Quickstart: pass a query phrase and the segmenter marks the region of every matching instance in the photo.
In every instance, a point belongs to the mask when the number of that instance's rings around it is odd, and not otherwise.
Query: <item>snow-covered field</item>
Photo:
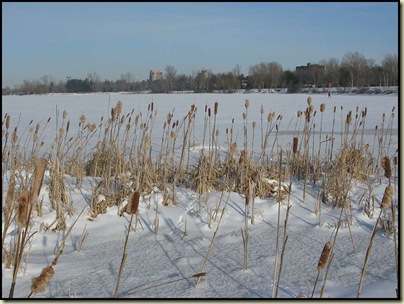
[[[278,298],[296,298],[311,297],[317,274],[317,265],[324,246],[329,241],[333,242],[341,210],[328,204],[322,204],[320,214],[317,207],[321,186],[308,181],[307,196],[303,202],[303,180],[294,179],[290,197],[290,208],[286,232],[288,237],[285,248],[280,276],[279,270],[287,204],[278,204],[276,196],[254,200],[254,209],[248,213],[248,268],[243,270],[243,239],[241,229],[245,230],[245,197],[235,192],[212,191],[201,195],[185,187],[175,188],[180,204],[164,207],[162,193],[158,190],[140,200],[138,225],[131,230],[127,246],[127,257],[120,280],[118,297],[135,298],[271,298],[279,277]],[[71,135],[78,132],[79,117],[84,114],[88,123],[99,123],[102,116],[106,119],[119,99],[123,102],[123,113],[147,113],[148,106],[152,101],[157,112],[151,144],[158,151],[164,124],[169,112],[174,113],[173,120],[184,119],[193,103],[197,108],[192,154],[198,155],[202,146],[204,111],[206,105],[211,108],[218,102],[217,125],[219,146],[226,150],[226,128],[230,128],[234,117],[234,133],[238,146],[243,147],[243,114],[247,98],[251,104],[248,110],[248,133],[252,141],[252,123],[256,120],[255,141],[249,144],[257,151],[260,146],[260,110],[262,105],[266,113],[273,112],[284,117],[278,123],[279,138],[277,143],[282,149],[290,151],[299,110],[304,111],[307,106],[307,94],[92,94],[86,95],[2,96],[3,119],[7,112],[11,117],[10,130],[18,125],[21,134],[33,119],[32,127],[39,123],[46,128],[42,134],[44,155],[51,153],[51,145],[60,127],[62,111],[66,110],[71,123]],[[70,202],[74,209],[73,216],[65,218],[68,229],[83,210],[66,241],[63,253],[54,267],[55,273],[43,293],[34,294],[34,298],[113,298],[117,282],[130,215],[118,216],[119,206],[113,206],[90,222],[87,215],[95,177],[85,177],[82,186],[79,190],[74,179],[66,175],[66,184]],[[373,229],[380,211],[379,205],[388,182],[381,169],[380,175],[368,176],[368,183],[353,181],[349,194],[351,225],[347,227],[346,220],[339,228],[322,298],[356,298]],[[398,107],[398,95],[344,95],[334,94],[331,99],[319,94],[312,96],[312,103],[317,111],[315,133],[320,131],[320,103],[327,105],[322,117],[323,139],[333,130],[342,131],[347,112],[360,113],[367,107],[366,125],[362,132],[372,151],[375,128],[391,130],[387,157],[397,156],[398,142],[398,119],[397,115],[388,126],[393,107]],[[52,232],[43,228],[55,221],[55,211],[51,208],[48,194],[49,172],[45,172],[44,183],[38,198],[43,199],[44,216],[33,216],[32,237],[29,241],[21,270],[18,275],[14,293],[14,298],[26,298],[31,292],[31,280],[39,275],[44,267],[50,265],[67,231]],[[376,234],[365,271],[360,298],[397,298],[396,290],[398,286],[393,235],[386,235],[380,227]],[[2,298],[8,298],[13,272],[2,263]],[[366,198],[376,197],[374,216],[370,219],[364,211]],[[5,241],[6,246],[13,242],[17,234],[17,224],[9,228]],[[318,298],[324,283],[325,267],[320,274],[313,297]],[[398,181],[393,173],[392,185],[397,189],[392,204],[397,203]],[[9,177],[7,172],[2,193],[4,202],[7,193]],[[197,279],[191,276],[200,272],[206,272],[196,289]],[[337,148],[344,132],[335,132]],[[156,234],[154,220],[157,212],[160,226]],[[338,114],[333,126],[333,110],[335,106]],[[198,200],[203,202],[202,212],[198,213]],[[82,248],[78,251],[82,235],[86,235]],[[280,226],[278,247],[277,242],[278,221]],[[252,212],[256,221],[251,224]],[[384,126],[382,120],[383,112],[385,116]],[[47,125],[48,116],[52,118]]]

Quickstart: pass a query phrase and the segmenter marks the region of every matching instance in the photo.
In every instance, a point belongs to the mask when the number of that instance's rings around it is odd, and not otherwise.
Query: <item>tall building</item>
[[[151,81],[160,80],[158,79],[163,79],[163,75],[161,71],[157,70],[150,70],[149,79]]]

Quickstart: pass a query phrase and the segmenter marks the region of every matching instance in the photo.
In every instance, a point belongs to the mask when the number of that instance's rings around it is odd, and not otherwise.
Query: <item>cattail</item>
[[[211,117],[211,110],[212,109],[208,108],[208,117]]]
[[[201,273],[197,273],[191,276],[194,278],[205,277],[206,276],[206,272],[199,272]]]
[[[217,128],[216,133],[216,137],[220,136],[219,135],[219,130]]]
[[[293,153],[296,154],[298,145],[298,139],[299,138],[295,137],[293,139]]]
[[[27,221],[28,213],[28,206],[29,194],[27,190],[23,190],[20,196],[20,203],[18,211],[18,224],[20,227],[24,227]]]
[[[44,292],[47,285],[50,280],[53,276],[55,272],[52,266],[47,266],[42,269],[40,276],[36,277],[37,278],[32,279],[31,290],[34,293],[39,293]]]
[[[250,199],[248,193],[245,197],[245,204],[248,205],[250,201]]]
[[[326,107],[326,106],[323,102],[320,106],[320,112],[324,112]]]
[[[328,259],[328,257],[332,247],[332,244],[329,242],[328,241],[325,245],[321,254],[321,256],[318,263],[317,270],[319,272],[323,269]]]
[[[10,214],[11,213],[12,203],[14,199],[15,179],[11,179],[8,189],[7,193],[6,202],[6,214]]]
[[[260,114],[263,114],[264,113],[264,109],[263,105],[261,105],[260,112]]]
[[[49,117],[47,121],[48,124],[51,119],[51,117]]]
[[[33,138],[33,142],[37,142],[38,141],[38,137],[37,133],[34,133]]]
[[[245,101],[245,107],[247,110],[250,104],[249,100],[247,98]]]
[[[151,111],[153,112],[154,107],[154,103],[152,101],[151,106]]]
[[[82,124],[83,126],[85,124],[86,120],[86,119],[85,115],[81,115],[80,117],[80,121]]]
[[[15,143],[16,142],[18,138],[17,133],[17,128],[16,126],[12,134],[12,142]]]
[[[96,126],[96,125],[94,122],[93,124],[89,124],[87,125],[87,129],[89,132],[93,132],[95,130]]]
[[[237,151],[237,144],[236,143],[232,143],[231,146],[230,150],[233,154],[234,153]]]
[[[123,103],[121,102],[123,101],[118,101],[116,105],[116,109],[115,107],[117,117],[121,114],[122,110]]]
[[[256,123],[257,122],[253,121],[252,126],[254,129],[256,127]]]
[[[65,109],[63,112],[63,118],[64,120],[67,116],[67,112]]]
[[[38,132],[40,128],[40,124],[38,123],[36,126],[36,127],[35,131]]]
[[[307,102],[309,106],[310,106],[312,102],[312,98],[310,95],[307,99]]]
[[[129,212],[131,214],[136,214],[138,211],[140,195],[141,194],[137,191],[136,191],[132,194],[131,198]]]
[[[314,106],[312,105],[310,105],[309,108],[310,113],[313,113],[314,111]]]
[[[336,106],[335,105],[333,111],[335,114],[336,110]]]
[[[70,128],[70,120],[69,120],[66,127],[66,133],[68,133]]]
[[[299,110],[297,113],[297,117],[299,118],[302,114],[302,111]]]
[[[381,209],[385,211],[386,210],[390,207],[393,195],[393,187],[390,185],[388,185],[385,189],[385,190],[382,201],[381,205]]]
[[[347,114],[346,123],[348,126],[351,122],[351,111]]]
[[[242,115],[243,120],[247,119],[246,118],[246,113],[243,112]]]
[[[214,115],[216,116],[217,115],[218,107],[218,102],[215,102],[214,107]]]
[[[382,162],[382,167],[385,171],[385,177],[390,178],[391,178],[392,173],[391,170],[390,160],[388,156],[384,156],[386,157],[383,157]]]
[[[170,133],[171,138],[175,139],[177,135],[174,131],[171,131],[171,135]]]
[[[62,137],[64,134],[64,128],[60,128],[59,133],[59,137]]]
[[[9,129],[10,123],[10,115],[7,115],[6,120],[6,129]]]
[[[40,158],[35,168],[33,181],[31,187],[30,198],[32,203],[36,200],[39,195],[40,191],[43,181],[46,164],[46,160],[44,158]]]
[[[112,121],[114,121],[116,117],[116,112],[115,108],[112,108],[111,111],[111,115]]]

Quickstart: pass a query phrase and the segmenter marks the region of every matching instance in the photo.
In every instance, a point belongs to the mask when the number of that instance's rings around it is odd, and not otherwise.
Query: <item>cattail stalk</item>
[[[129,210],[131,216],[126,237],[124,244],[124,248],[121,262],[116,286],[114,296],[116,299],[118,291],[120,282],[120,281],[127,255],[126,249],[129,236],[133,219],[134,214],[138,214],[139,201],[140,195],[139,191],[137,191],[132,194]]]
[[[357,298],[360,298],[361,290],[362,290],[362,286],[365,274],[365,270],[369,259],[371,250],[373,245],[373,243],[378,227],[380,219],[382,212],[387,210],[390,206],[392,198],[393,193],[393,189],[391,185],[388,185],[385,190],[381,206],[379,215],[375,224],[367,251],[364,263],[362,270],[361,277],[357,294]]]
[[[229,198],[230,194],[230,191],[223,209],[222,208],[222,213],[218,223],[215,231],[212,238],[211,243],[209,247],[208,252],[201,270],[201,272],[202,274],[205,270],[206,265],[208,261],[209,256],[213,248],[217,233],[219,229],[221,221],[225,212],[227,206],[227,202]],[[196,287],[197,289],[200,282],[201,277],[198,277],[197,284],[196,282]]]

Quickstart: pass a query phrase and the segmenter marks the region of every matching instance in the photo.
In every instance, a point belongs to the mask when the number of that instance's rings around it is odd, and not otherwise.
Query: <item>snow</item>
[[[127,247],[127,257],[120,282],[118,296],[126,298],[272,298],[274,279],[278,217],[280,228],[277,270],[279,266],[287,204],[278,204],[276,195],[266,198],[254,198],[254,210],[248,210],[248,268],[243,271],[243,241],[241,229],[245,230],[245,197],[237,193],[212,190],[207,197],[184,187],[177,187],[175,192],[180,202],[176,205],[162,206],[163,196],[160,188],[140,199],[138,225],[133,222]],[[147,113],[147,107],[152,101],[157,112],[152,142],[157,151],[161,140],[162,126],[169,112],[174,114],[173,120],[185,117],[191,105],[195,104],[198,109],[195,119],[197,125],[191,152],[195,157],[208,148],[208,142],[202,143],[204,108],[206,104],[213,109],[215,101],[219,103],[217,126],[219,132],[219,150],[226,152],[226,128],[231,128],[231,120],[235,119],[234,135],[238,134],[238,146],[242,147],[243,137],[242,112],[245,112],[244,101],[249,99],[248,123],[257,122],[254,149],[260,150],[260,106],[264,105],[265,113],[274,111],[284,117],[279,126],[280,142],[283,149],[290,149],[297,111],[306,109],[308,94],[258,94],[106,94],[27,96],[2,96],[3,118],[6,112],[11,116],[10,130],[17,126],[21,133],[33,119],[32,127],[39,123],[44,127],[48,117],[52,117],[44,132],[44,153],[51,153],[51,144],[57,133],[56,114],[58,110],[60,127],[62,111],[66,110],[72,122],[70,134],[78,133],[79,118],[83,113],[89,123],[99,123],[100,117],[107,118],[118,100],[123,101],[123,112]],[[35,294],[33,298],[113,298],[117,281],[130,214],[117,215],[128,201],[124,200],[121,205],[108,208],[106,212],[89,221],[88,212],[93,183],[100,181],[92,177],[85,177],[79,190],[73,178],[66,176],[66,187],[75,213],[66,219],[67,227],[65,231],[53,232],[50,226],[55,221],[55,213],[49,205],[49,174],[47,170],[39,198],[43,198],[44,216],[34,215],[31,233],[35,232],[29,244],[29,253],[25,257],[22,271],[18,274],[14,298],[26,298],[31,292],[31,280],[39,275],[44,267],[51,264],[66,232],[83,210],[66,241],[66,246],[54,269],[55,274],[48,284],[44,293]],[[321,208],[321,227],[316,205],[321,188],[309,182],[307,196],[303,202],[303,181],[294,179],[290,193],[290,210],[286,231],[288,235],[279,286],[278,298],[310,297],[317,275],[317,264],[325,243],[333,240],[341,210],[324,204]],[[364,203],[360,198],[368,189],[366,184],[354,182],[348,197],[352,207],[352,226],[341,225],[334,248],[334,255],[328,275],[323,298],[356,298],[366,254],[380,208],[375,204],[375,216],[370,219],[364,211]],[[367,109],[365,138],[372,148],[375,125],[381,126],[381,113],[386,113],[385,129],[389,120],[392,108],[398,106],[398,95],[362,95],[334,94],[331,99],[324,95],[312,95],[316,109],[323,103],[327,106],[323,120],[323,137],[332,131],[332,107],[343,108],[344,112]],[[397,278],[394,239],[378,228],[366,269],[361,298],[396,298]],[[373,189],[373,193],[380,203],[388,181],[385,177],[369,176]],[[2,263],[2,298],[8,298],[13,272]],[[389,157],[398,149],[398,117],[393,120]],[[4,242],[8,245],[16,236],[17,226],[11,226]],[[320,275],[313,298],[318,298],[324,282],[324,270]],[[217,234],[205,268],[201,269],[217,228]],[[191,276],[202,271],[207,272],[196,289],[197,279]],[[7,172],[2,198],[7,194],[9,176]],[[154,219],[157,211],[160,226],[156,235]],[[82,248],[78,250],[83,231],[87,232]],[[335,121],[335,129],[340,130],[341,116]],[[281,186],[289,190],[289,180]],[[213,210],[210,224],[208,210]],[[320,112],[315,121],[320,124]],[[250,224],[253,211],[255,222]],[[279,183],[268,179],[267,183]]]

